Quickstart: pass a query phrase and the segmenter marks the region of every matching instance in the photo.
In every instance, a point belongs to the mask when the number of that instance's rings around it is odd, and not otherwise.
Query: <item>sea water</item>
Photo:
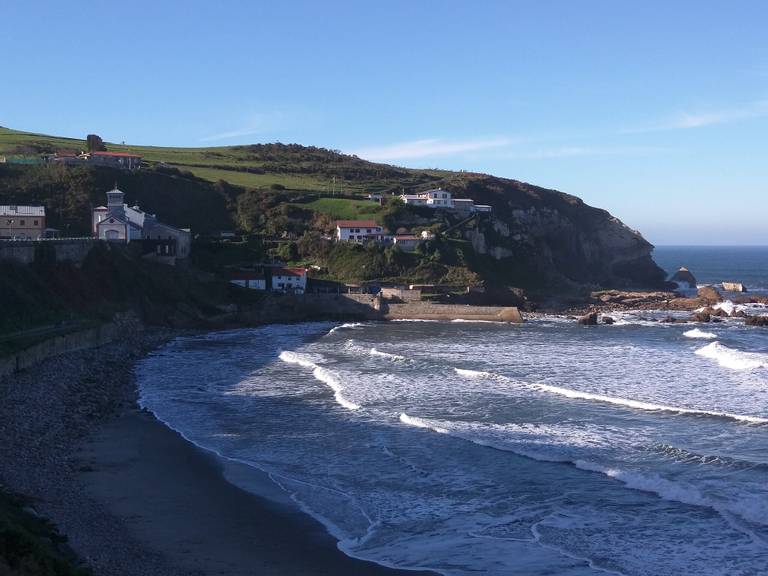
[[[583,327],[564,317],[548,316],[517,325],[462,322],[316,323],[274,326],[179,338],[137,366],[142,405],[199,445],[263,471],[303,509],[327,526],[345,553],[392,566],[433,569],[445,574],[615,574],[638,575],[691,574],[768,575],[768,330],[747,327],[737,318],[718,324],[664,324],[651,321],[667,312],[617,313],[614,326]],[[768,314],[768,309],[752,306],[751,313]]]

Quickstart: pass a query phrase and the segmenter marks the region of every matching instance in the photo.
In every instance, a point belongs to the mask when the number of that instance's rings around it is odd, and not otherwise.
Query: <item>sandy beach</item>
[[[125,341],[105,347],[50,359],[35,367],[0,381],[0,458],[0,478],[3,488],[30,498],[36,511],[52,520],[68,538],[71,547],[98,575],[273,575],[413,574],[346,557],[322,525],[299,510],[283,493],[265,479],[257,497],[226,480],[243,474],[243,470],[195,447],[137,406],[132,366],[137,359],[175,335],[169,331],[136,331]],[[248,479],[259,478],[250,469]]]

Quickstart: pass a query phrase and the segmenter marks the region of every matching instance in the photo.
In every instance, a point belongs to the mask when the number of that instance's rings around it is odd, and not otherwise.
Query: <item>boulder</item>
[[[683,323],[687,322],[687,321],[683,319],[679,319],[670,315],[660,320],[660,322],[665,323]]]
[[[712,286],[704,286],[698,290],[698,297],[703,300],[709,303],[717,303],[723,301],[722,295]]]
[[[577,322],[581,325],[598,325],[598,312],[591,312],[585,315],[578,318]]]
[[[603,316],[602,320],[604,324],[611,325],[615,323],[615,321],[612,317],[608,316]]]
[[[746,318],[747,316],[747,314],[743,311],[745,310],[735,310],[731,315],[731,317],[737,317]]]
[[[695,289],[697,285],[696,279],[692,273],[685,267],[680,267],[670,279],[670,281],[676,283],[680,288],[684,288],[686,283],[689,289]]]
[[[718,308],[714,309],[710,308],[709,311],[712,316],[724,317],[728,317],[729,315],[727,311],[721,308]]]
[[[722,282],[722,287],[724,291],[729,292],[741,292],[739,293],[748,292],[744,284],[737,282]]]
[[[695,322],[710,322],[711,318],[711,314],[708,310],[704,310],[699,312],[694,312],[691,317],[691,320]]]
[[[758,326],[763,327],[768,326],[768,316],[747,316],[745,319],[745,325],[752,326]]]

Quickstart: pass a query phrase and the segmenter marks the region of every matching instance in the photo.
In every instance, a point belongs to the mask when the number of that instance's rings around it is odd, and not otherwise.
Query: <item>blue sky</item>
[[[0,126],[77,137],[93,131],[112,141],[140,144],[202,146],[281,141],[333,148],[374,160],[414,167],[435,167],[485,172],[562,190],[610,211],[656,244],[768,244],[765,218],[768,201],[768,2],[662,1],[626,2],[603,0],[347,2],[198,2],[63,2],[1,0],[0,36],[5,82],[0,91]]]

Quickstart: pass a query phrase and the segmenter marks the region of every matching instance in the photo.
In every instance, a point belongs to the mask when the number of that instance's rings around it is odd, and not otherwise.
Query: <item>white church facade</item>
[[[189,229],[181,229],[159,222],[154,215],[144,212],[137,206],[129,207],[124,201],[124,193],[116,188],[107,192],[107,205],[94,208],[92,214],[92,229],[94,237],[107,241],[127,243],[134,241],[142,241],[146,244],[154,244],[153,251],[157,256],[167,256],[181,259],[189,257],[191,250],[191,233]]]

